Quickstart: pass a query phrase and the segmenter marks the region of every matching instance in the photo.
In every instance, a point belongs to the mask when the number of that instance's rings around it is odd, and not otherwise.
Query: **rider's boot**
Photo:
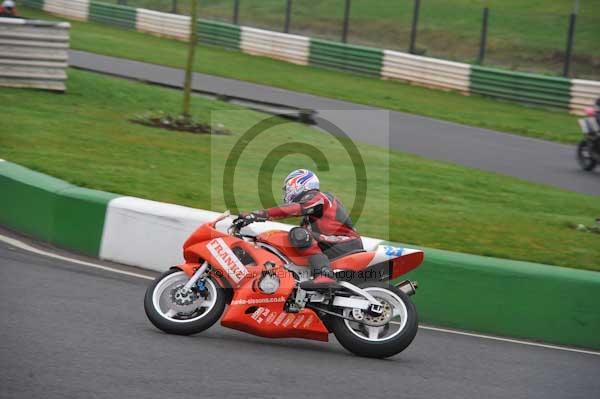
[[[341,287],[335,278],[335,275],[331,269],[329,259],[323,254],[316,254],[309,257],[309,262],[313,279],[300,283],[300,288],[310,291],[318,291],[338,289]]]

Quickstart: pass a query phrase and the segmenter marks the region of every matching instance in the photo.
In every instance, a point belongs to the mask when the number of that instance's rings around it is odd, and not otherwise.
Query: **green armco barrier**
[[[571,80],[563,78],[500,70],[477,66],[472,66],[470,78],[470,91],[474,93],[520,102],[562,108],[569,108],[571,96]]]
[[[0,162],[0,224],[48,242],[89,255],[98,256],[99,252],[107,205],[117,195],[77,187],[58,179],[39,173],[9,162]]]
[[[88,19],[95,22],[105,23],[107,24],[119,26],[124,28],[135,29],[136,27],[136,23],[137,9],[125,6],[94,1],[90,1],[89,14]]]
[[[332,42],[318,39],[311,39],[310,43],[309,64],[344,70],[376,76],[380,76],[383,62],[383,51],[378,49]]]
[[[52,204],[56,201],[57,193],[71,187],[68,183],[42,174],[33,172],[27,169],[9,162],[0,162],[0,223],[14,229],[46,241],[51,241],[53,221],[54,217]]]
[[[199,42],[206,44],[234,49],[240,49],[240,43],[241,31],[239,26],[229,24],[225,23],[205,20],[199,20],[197,24],[198,32]]]
[[[32,8],[41,9],[43,8],[45,0],[24,0],[23,3],[25,5]]]
[[[420,283],[416,294],[413,298],[418,307],[421,320],[432,324],[558,344],[600,349],[600,273],[596,272],[472,255],[425,248],[425,261],[421,266],[402,278],[416,280]],[[392,243],[395,247],[405,245]]]
[[[54,209],[54,220],[52,242],[57,245],[76,250],[83,253],[95,256],[99,255],[106,212],[109,201],[119,196],[110,193],[72,186],[69,188],[61,191],[57,197]]]

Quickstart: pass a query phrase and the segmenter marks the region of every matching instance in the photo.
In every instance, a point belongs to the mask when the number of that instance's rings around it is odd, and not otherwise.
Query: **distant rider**
[[[314,239],[308,247],[299,250],[302,255],[308,256],[311,273],[313,279],[299,284],[302,289],[313,290],[330,289],[339,287],[330,266],[330,260],[354,251],[363,250],[362,240],[354,228],[348,213],[342,204],[333,194],[319,191],[320,185],[318,177],[311,171],[304,169],[299,169],[292,172],[284,179],[283,192],[284,205],[267,209],[254,211],[249,214],[243,213],[239,216],[250,219],[280,219],[295,216],[304,216],[301,225]]]
[[[9,18],[13,17],[18,17],[18,15],[15,4],[13,0],[4,0],[1,6],[0,7],[0,17]]]

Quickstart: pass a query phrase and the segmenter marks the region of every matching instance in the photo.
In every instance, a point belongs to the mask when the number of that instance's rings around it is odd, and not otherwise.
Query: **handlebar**
[[[247,218],[237,217],[237,218],[233,220],[232,225],[229,227],[228,232],[229,234],[237,236],[242,228],[247,226],[255,222],[264,222],[268,219],[257,217],[252,218]]]

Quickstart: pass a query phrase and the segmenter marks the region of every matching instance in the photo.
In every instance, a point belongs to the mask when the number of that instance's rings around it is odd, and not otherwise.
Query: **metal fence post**
[[[572,55],[573,43],[576,21],[576,17],[578,13],[579,9],[579,0],[574,0],[573,10],[571,14],[570,13],[568,32],[563,72],[563,77],[568,77],[569,73]]]
[[[486,5],[483,10],[482,24],[480,40],[480,44],[479,53],[477,61],[479,65],[483,64],[485,56],[486,49],[487,35],[488,25],[489,9]]]
[[[349,26],[350,11],[351,5],[351,0],[345,0],[344,18],[343,23],[342,38],[342,42],[346,44],[347,41]]]
[[[234,0],[233,17],[233,24],[238,25],[239,25],[239,1],[241,0]]]
[[[286,0],[285,23],[284,21],[284,31],[285,33],[289,33],[291,20],[291,18],[292,0]]]
[[[414,9],[412,23],[410,40],[409,49],[409,53],[414,54],[416,49],[417,28],[419,15],[420,5],[420,0],[415,0],[414,5]]]

